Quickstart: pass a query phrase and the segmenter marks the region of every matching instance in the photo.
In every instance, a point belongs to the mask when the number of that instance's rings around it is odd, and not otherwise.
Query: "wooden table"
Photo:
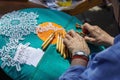
[[[82,13],[93,7],[98,5],[104,2],[102,1],[104,0],[87,0],[81,3],[73,9],[68,10],[64,10],[64,12],[65,12],[72,15],[76,15],[80,13]]]
[[[3,14],[8,12],[11,11],[20,9],[32,7],[36,7],[38,8],[41,7],[39,8],[43,7],[41,8],[45,7],[44,8],[46,7],[42,6],[42,4],[40,5],[41,4],[36,4],[28,1],[26,0],[0,0],[0,13]],[[87,10],[90,9],[90,8],[100,4],[103,3],[103,0],[85,0],[85,1],[81,3],[73,9],[67,10],[62,10],[65,12],[71,15],[76,15],[80,13],[82,13]]]
[[[35,8],[33,7],[40,8],[44,8],[44,6],[30,2],[18,1],[0,1],[0,14],[4,14],[8,12],[10,12],[16,10],[27,8]]]

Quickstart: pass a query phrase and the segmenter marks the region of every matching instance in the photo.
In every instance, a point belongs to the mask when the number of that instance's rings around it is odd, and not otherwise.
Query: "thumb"
[[[89,33],[94,29],[93,26],[87,23],[86,23],[82,26],[82,30],[85,34],[88,33]]]

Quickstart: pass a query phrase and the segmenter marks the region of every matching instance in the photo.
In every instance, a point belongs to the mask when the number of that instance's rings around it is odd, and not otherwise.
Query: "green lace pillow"
[[[75,25],[77,23],[82,24],[76,17],[72,16],[69,15],[62,12],[47,9],[35,8],[29,8],[27,9],[20,10],[18,11],[14,11],[10,13],[8,13],[2,16],[0,20],[0,65],[1,67],[7,75],[9,75],[12,79],[17,80],[56,80],[70,65],[69,61],[60,56],[60,55],[56,50],[56,45],[51,44],[44,53],[43,57],[41,59],[37,64],[36,66],[32,65],[29,64],[31,63],[26,63],[25,60],[21,61],[15,59],[15,56],[17,52],[18,47],[22,45],[24,45],[24,48],[29,47],[32,49],[39,49],[40,51],[40,47],[43,42],[40,38],[38,38],[35,31],[37,25],[42,23],[45,22],[53,22],[60,25],[64,27],[67,31],[72,29],[76,30]],[[101,47],[90,45],[90,46],[92,53],[95,52],[95,53],[100,51],[104,49]],[[34,62],[34,57],[33,60]]]

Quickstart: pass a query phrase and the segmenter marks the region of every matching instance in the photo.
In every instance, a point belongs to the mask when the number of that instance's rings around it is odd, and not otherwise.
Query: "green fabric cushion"
[[[56,45],[50,45],[46,50],[44,55],[40,62],[39,62],[37,67],[34,67],[29,65],[25,65],[25,64],[20,67],[22,67],[21,71],[18,71],[14,68],[16,67],[6,67],[2,69],[9,75],[9,76],[15,80],[57,80],[61,74],[67,70],[70,65],[69,60],[63,58],[56,50]],[[76,17],[72,16],[69,15],[62,12],[47,9],[37,8],[27,8],[29,9],[24,9],[19,11],[26,12],[33,12],[39,15],[39,17],[37,19],[37,23],[40,24],[44,22],[53,22],[58,24],[62,26],[68,31],[72,29],[77,31],[75,27],[76,22],[77,23],[82,24]],[[24,36],[25,40],[20,42],[24,44],[28,42],[32,43],[30,45],[30,46],[36,48],[40,48],[43,41],[38,38],[36,34],[31,33],[30,35]],[[89,44],[91,45],[89,45],[92,52],[90,53],[95,53],[100,51],[104,49],[100,46],[96,46]],[[5,37],[0,35],[0,48],[1,50],[2,46],[6,44],[4,40]],[[3,61],[0,61],[0,65],[2,62]],[[6,39],[8,39],[7,36]]]

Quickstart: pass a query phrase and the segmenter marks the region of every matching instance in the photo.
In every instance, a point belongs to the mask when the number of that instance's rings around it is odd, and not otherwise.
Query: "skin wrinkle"
[[[86,41],[92,43],[92,44],[103,45],[103,44],[108,45],[112,45],[113,43],[114,38],[108,34],[100,28],[97,26],[93,26],[87,23],[86,22],[83,26],[82,30],[86,29],[90,34],[85,36],[86,37],[83,37],[79,36],[76,32],[72,30],[67,33],[65,39],[63,40],[65,45],[72,54],[76,53],[74,52],[82,51],[89,55],[90,54],[90,50],[86,42]],[[84,59],[82,63],[81,61],[83,60],[79,59],[76,59],[78,60],[72,60],[72,63],[76,63],[73,65],[77,64],[76,65],[80,63],[78,63],[80,60],[81,64],[84,63]],[[84,64],[83,64],[84,66],[86,65]]]
[[[75,51],[79,51],[79,49],[80,45],[73,45],[77,43],[75,42],[79,42],[79,44],[82,44],[83,41],[84,45],[83,44],[81,48],[86,50],[84,51],[88,53],[90,52],[88,50],[87,52],[86,46],[84,40],[85,39],[81,37],[82,38],[79,38],[80,36],[75,32],[71,30],[71,31],[67,33],[69,34],[67,34],[65,39],[64,40],[66,47],[67,45],[70,52],[71,50],[73,54]],[[73,49],[73,46],[76,46],[76,50]],[[82,51],[82,50],[81,49],[81,51]]]
[[[100,45],[110,46],[108,45],[113,43],[110,42],[112,41],[109,41],[106,39],[113,40],[109,34],[108,34],[100,28],[97,26],[92,26],[87,23],[84,24],[85,29],[87,29],[88,27],[89,25],[89,27],[88,31],[90,31],[90,36],[88,35],[89,36],[85,36],[85,40],[93,44]],[[86,26],[87,25],[87,28]]]

